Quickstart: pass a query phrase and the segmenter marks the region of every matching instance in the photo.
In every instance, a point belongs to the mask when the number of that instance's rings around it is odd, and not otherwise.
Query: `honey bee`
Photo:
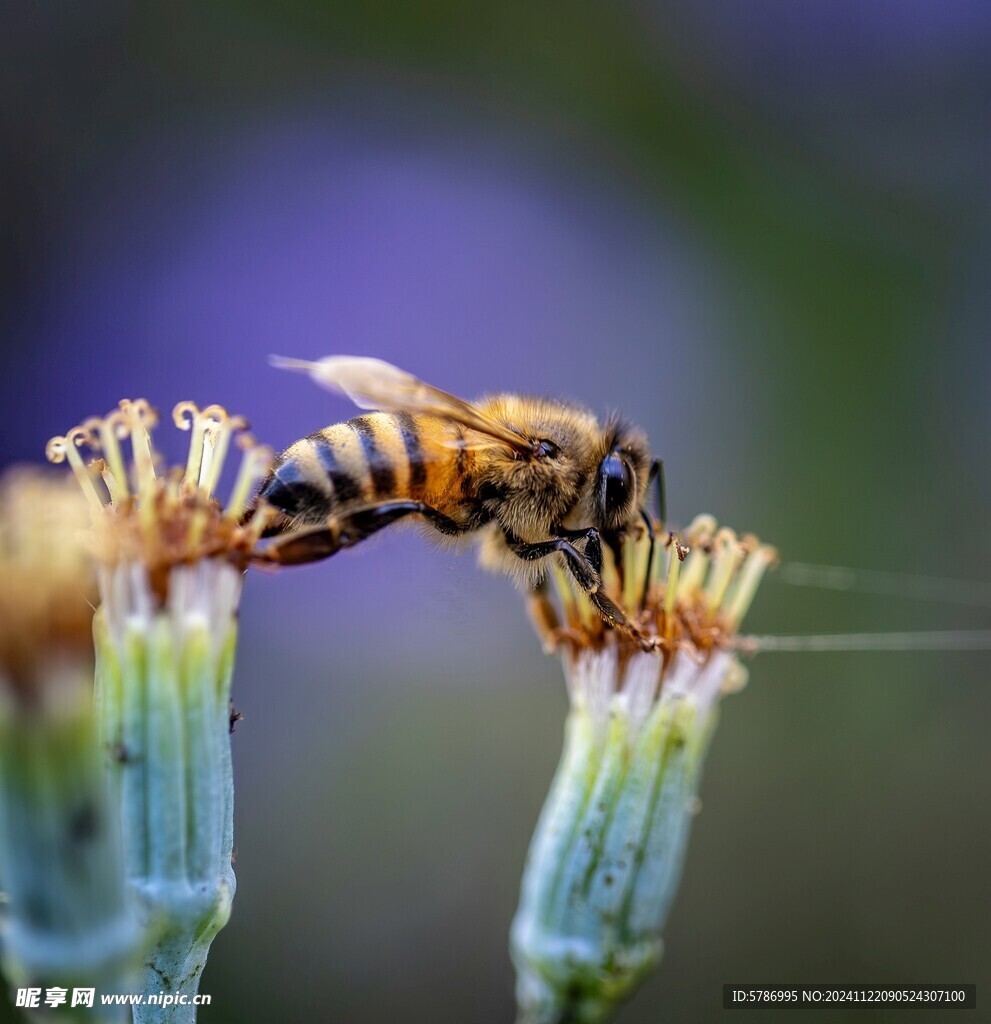
[[[568,571],[605,621],[651,650],[655,643],[600,588],[604,542],[616,553],[623,533],[643,523],[653,545],[654,523],[644,504],[651,481],[656,482],[663,521],[663,474],[660,460],[652,459],[644,432],[614,417],[602,423],[588,410],[571,402],[503,394],[470,403],[431,386],[382,360],[334,355],[316,362],[273,358],[275,366],[307,372],[321,386],[346,394],[359,408],[375,410],[307,435],[278,456],[258,495],[278,512],[268,534],[278,536],[267,556],[278,564],[298,564],[327,558],[407,516],[418,518],[435,538],[480,540],[482,565],[508,574],[540,595],[552,558]]]

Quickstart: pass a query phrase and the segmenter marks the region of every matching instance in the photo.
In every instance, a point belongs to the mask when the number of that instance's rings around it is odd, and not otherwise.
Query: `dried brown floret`
[[[75,485],[61,475],[34,467],[13,467],[0,480],[0,675],[21,698],[30,699],[41,680],[81,662],[86,666],[92,661],[92,619],[97,585],[84,537],[88,522],[86,504]]]
[[[739,628],[765,571],[777,561],[777,551],[750,533],[739,537],[730,528],[719,528],[712,516],[698,516],[685,532],[685,543],[673,532],[654,547],[653,556],[646,531],[624,538],[619,565],[608,548],[604,553],[602,588],[645,633],[655,638],[656,647],[663,655],[662,678],[676,655],[702,662],[717,650],[736,650],[740,647]],[[571,586],[563,573],[555,571],[554,577],[561,613],[560,619],[546,596],[531,602],[531,618],[548,651],[561,648],[573,660],[581,651],[615,646],[621,662],[642,650],[639,644],[610,628],[593,610],[585,595]]]
[[[136,562],[145,566],[153,595],[165,604],[171,568],[209,558],[221,558],[243,568],[251,559],[272,511],[262,504],[246,517],[249,494],[268,469],[273,453],[246,434],[247,421],[214,404],[201,410],[191,402],[180,402],[172,413],[176,426],[191,433],[186,466],[161,470],[150,432],[159,420],[156,412],[144,399],[123,401],[103,418],[92,418],[49,443],[46,452],[52,462],[68,461],[88,501],[93,521],[92,548],[98,562],[107,567]],[[240,469],[226,507],[214,496],[232,438],[243,451]],[[103,455],[84,463],[79,450],[84,447]],[[120,442],[130,440],[131,463],[128,469]]]

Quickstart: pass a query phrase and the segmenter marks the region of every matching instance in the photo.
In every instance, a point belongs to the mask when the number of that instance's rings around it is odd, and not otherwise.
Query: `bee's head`
[[[593,497],[595,515],[600,528],[610,530],[617,529],[630,521],[639,507],[647,482],[650,460],[646,437],[636,428],[617,421],[609,424],[605,432],[605,453],[598,465]]]

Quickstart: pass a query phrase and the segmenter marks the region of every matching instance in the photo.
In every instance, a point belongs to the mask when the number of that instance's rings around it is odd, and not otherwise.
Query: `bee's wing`
[[[532,445],[523,436],[488,416],[472,404],[431,386],[385,361],[370,357],[330,356],[314,362],[272,356],[270,361],[276,367],[307,372],[312,380],[324,387],[344,393],[360,408],[396,412],[401,411],[418,412],[446,418],[505,443],[518,450],[528,450]]]

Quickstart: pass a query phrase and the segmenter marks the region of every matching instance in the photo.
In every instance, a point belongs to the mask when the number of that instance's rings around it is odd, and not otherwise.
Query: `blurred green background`
[[[561,394],[639,421],[666,462],[671,516],[683,525],[700,510],[775,542],[787,559],[984,580],[989,562],[989,141],[991,12],[979,2],[695,3],[243,3],[201,2],[9,5],[0,34],[0,276],[5,363],[0,421],[4,462],[38,457],[48,436],[139,392],[165,409],[181,398],[228,403],[276,447],[351,414],[346,405],[266,366],[267,353],[379,355],[466,397],[495,388]],[[235,735],[238,893],[232,921],[216,942],[205,977],[206,1021],[509,1021],[513,1013],[506,938],[526,846],[560,748],[566,694],[558,664],[542,657],[511,587],[411,534],[394,534],[332,564],[247,581],[235,695],[245,718]],[[767,654],[752,663],[750,687],[725,703],[661,968],[621,1017],[624,1022],[720,1020],[722,982],[976,982],[985,999],[991,983],[991,694],[988,654]],[[760,633],[985,627],[989,609],[795,589],[769,579],[746,625]],[[895,1019],[899,1012],[831,1012],[830,1021]]]

